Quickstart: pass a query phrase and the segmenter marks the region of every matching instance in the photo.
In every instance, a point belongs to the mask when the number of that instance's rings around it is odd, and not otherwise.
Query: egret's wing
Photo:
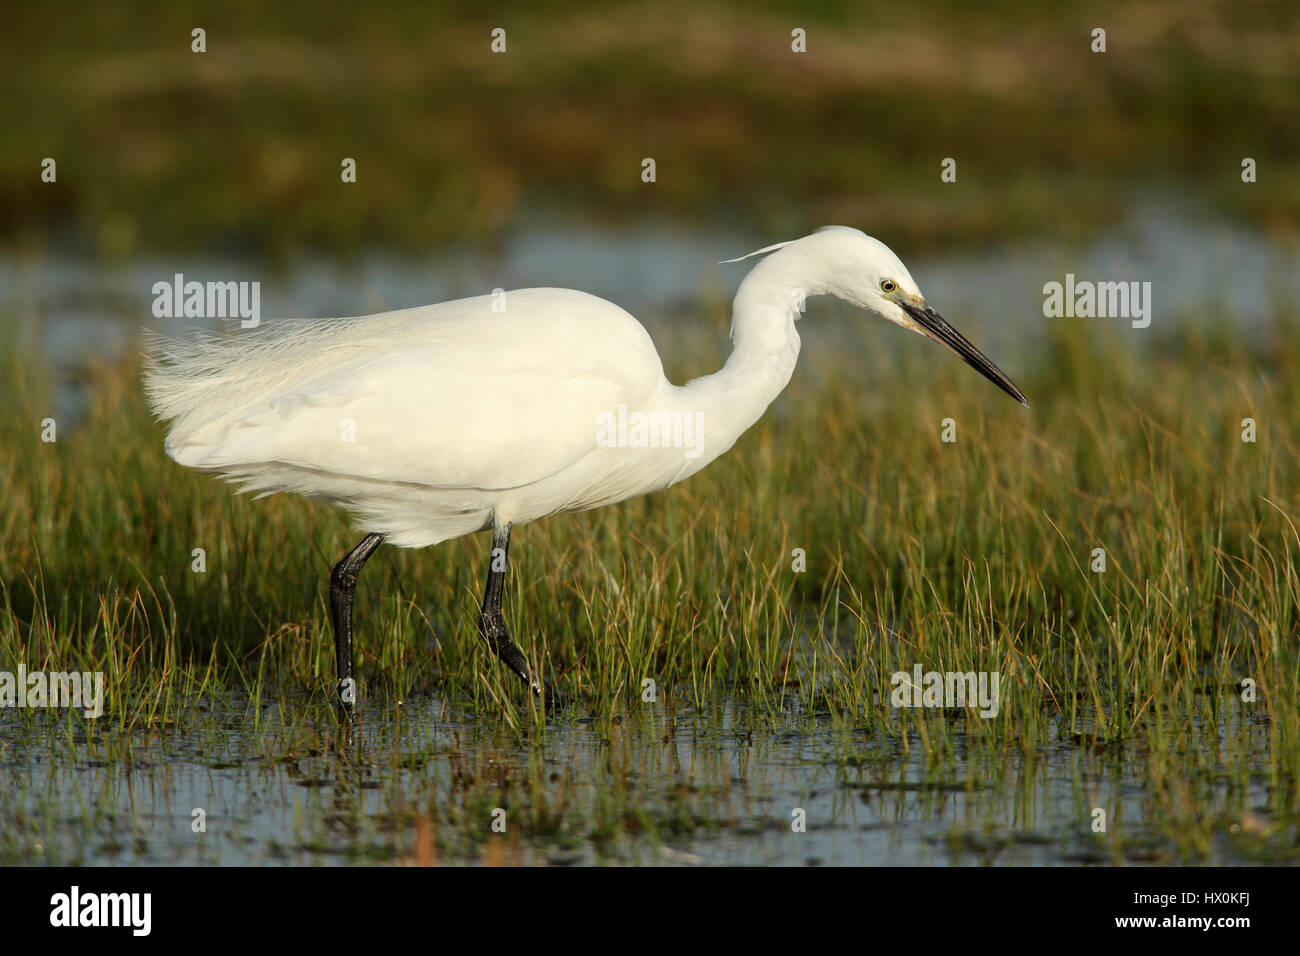
[[[273,462],[342,475],[444,488],[504,489],[529,484],[560,471],[596,447],[598,416],[641,401],[662,382],[662,367],[648,335],[631,316],[604,300],[565,290],[524,290],[508,294],[505,313],[492,313],[487,296],[409,312],[401,324],[357,321],[352,335],[332,334],[327,357],[312,356],[305,373],[239,402],[213,401],[214,413],[206,418],[192,410],[168,438],[167,451],[182,465],[220,471]],[[241,388],[239,378],[227,368],[225,390]]]

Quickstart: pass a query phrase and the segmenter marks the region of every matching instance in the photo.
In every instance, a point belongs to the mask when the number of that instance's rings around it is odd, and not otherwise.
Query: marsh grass
[[[945,852],[985,854],[1046,836],[1030,827],[1044,767],[1063,752],[1080,755],[1056,798],[1078,822],[1061,852],[1084,860],[1207,859],[1230,840],[1238,859],[1294,858],[1300,741],[1297,653],[1300,564],[1296,320],[1286,315],[1250,339],[1216,329],[1129,346],[1113,328],[1061,323],[1020,383],[1034,405],[1021,410],[942,352],[919,342],[857,355],[811,342],[790,389],[727,456],[681,487],[594,513],[556,518],[520,529],[512,548],[506,610],[514,634],[568,702],[547,720],[485,652],[473,628],[488,549],[482,535],[416,553],[383,548],[366,568],[358,593],[356,652],[368,722],[359,786],[378,787],[382,812],[360,800],[342,815],[345,836],[307,820],[290,844],[363,861],[526,860],[533,844],[545,859],[664,852],[676,836],[748,827],[728,783],[737,778],[735,740],[817,739],[808,759],[841,795],[886,816],[958,794],[984,800],[978,819],[954,819]],[[100,724],[63,712],[8,711],[5,722],[123,769],[180,740],[199,754],[238,745],[234,766],[286,768],[308,790],[331,750],[333,655],[327,612],[327,569],[356,539],[343,516],[292,497],[250,501],[169,462],[142,402],[134,363],[88,370],[89,413],[43,445],[39,430],[59,383],[52,370],[7,346],[0,411],[0,660],[4,669],[104,671],[108,713]],[[927,670],[1000,672],[999,713],[891,707],[891,675],[919,663]],[[77,859],[63,809],[43,819],[22,815],[0,852],[24,860],[38,842],[56,859]],[[659,342],[678,381],[722,360],[715,329],[685,325]],[[1126,786],[1140,790],[1142,824],[1097,848],[1087,841],[1089,810]],[[647,787],[656,774],[681,781],[681,767],[651,742],[676,735],[680,719],[730,741],[704,750],[689,784]],[[131,830],[88,796],[73,817],[113,852],[132,852]],[[597,786],[548,750],[579,726],[600,745]],[[505,798],[527,815],[526,834],[495,841],[456,822],[483,817]],[[409,780],[433,761],[448,769],[445,788],[416,801]],[[957,442],[940,441],[940,421],[956,420]],[[1258,442],[1241,441],[1245,417],[1256,419]],[[206,549],[206,572],[191,571],[193,548]],[[807,571],[792,572],[794,548],[806,550]],[[1090,570],[1096,548],[1105,548],[1107,571]],[[642,703],[643,681],[655,681],[657,702]],[[432,706],[436,732],[412,717]]]

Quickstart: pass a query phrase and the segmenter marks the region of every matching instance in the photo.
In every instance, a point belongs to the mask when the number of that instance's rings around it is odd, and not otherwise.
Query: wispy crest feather
[[[739,262],[753,257],[769,253],[788,245],[799,240],[788,240],[788,241],[777,243],[738,257],[730,259],[718,260],[718,264],[726,264]]]

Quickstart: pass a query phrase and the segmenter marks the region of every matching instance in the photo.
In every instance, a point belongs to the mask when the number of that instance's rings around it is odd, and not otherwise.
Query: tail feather
[[[276,397],[369,353],[380,340],[391,344],[392,331],[410,317],[400,311],[371,316],[326,320],[277,320],[254,329],[226,332],[199,329],[187,338],[170,337],[149,330],[144,335],[143,387],[148,405],[159,420],[172,422],[165,448],[175,460],[178,448],[219,430],[261,405],[274,411]]]

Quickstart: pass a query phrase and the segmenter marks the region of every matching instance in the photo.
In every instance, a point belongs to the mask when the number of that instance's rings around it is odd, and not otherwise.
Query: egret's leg
[[[542,694],[541,684],[533,675],[524,655],[511,639],[502,612],[502,598],[511,526],[508,522],[504,527],[494,527],[488,574],[478,627],[479,631],[493,652],[537,694]]]
[[[352,613],[354,594],[360,570],[370,556],[384,539],[384,534],[370,533],[332,568],[330,580],[330,595],[333,627],[335,635],[338,684],[336,690],[339,706],[346,711],[350,710],[356,698],[355,687],[353,680],[352,631]]]

